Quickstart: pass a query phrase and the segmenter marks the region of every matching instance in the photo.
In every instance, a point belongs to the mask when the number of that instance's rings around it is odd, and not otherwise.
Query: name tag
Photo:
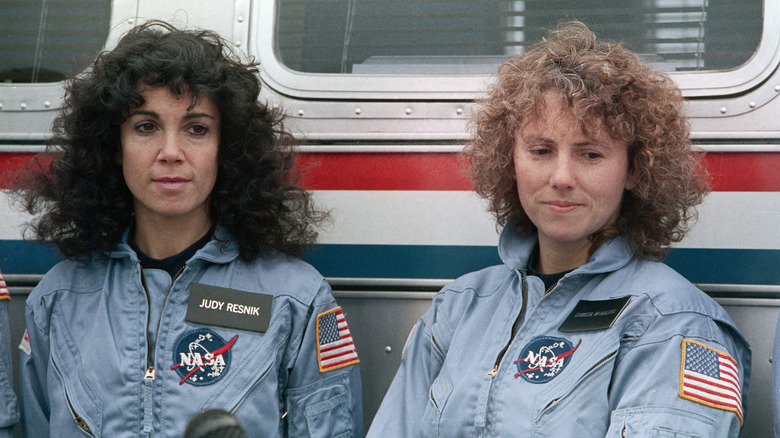
[[[608,300],[593,301],[585,300],[580,300],[558,330],[562,332],[596,331],[610,328],[620,315],[630,299],[630,296]]]
[[[210,326],[217,326],[264,333],[268,328],[270,321],[273,296],[268,294],[252,293],[214,286],[193,283],[190,289],[190,296],[185,320],[191,323]]]

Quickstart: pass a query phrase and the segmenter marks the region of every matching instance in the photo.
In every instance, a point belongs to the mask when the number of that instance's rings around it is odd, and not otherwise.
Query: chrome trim
[[[46,145],[18,145],[0,144],[0,153],[42,153],[46,151]]]
[[[389,291],[372,292],[368,291],[333,291],[334,298],[341,299],[411,299],[432,300],[436,294],[436,292],[413,292],[401,291],[397,292]]]
[[[354,145],[305,145],[295,148],[299,153],[459,153],[463,147],[462,145],[378,145],[372,146],[362,145],[358,146]]]

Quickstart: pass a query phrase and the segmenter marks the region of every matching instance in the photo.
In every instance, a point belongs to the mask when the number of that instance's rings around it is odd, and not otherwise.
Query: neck
[[[164,218],[153,220],[136,217],[135,230],[133,238],[137,246],[148,256],[154,259],[163,259],[180,253],[204,236],[212,226],[211,221],[206,217],[187,221],[168,219]]]
[[[591,244],[588,239],[570,244],[557,242],[552,242],[542,239],[540,235],[539,244],[539,256],[535,268],[539,273],[546,274],[552,274],[572,270],[584,264],[589,260],[591,252]]]

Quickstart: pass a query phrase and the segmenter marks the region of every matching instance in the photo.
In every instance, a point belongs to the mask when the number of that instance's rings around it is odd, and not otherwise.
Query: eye
[[[551,149],[549,147],[542,145],[538,145],[540,146],[534,146],[530,148],[529,147],[529,152],[533,155],[539,156],[543,156],[547,155],[551,153]]]
[[[585,153],[586,158],[592,160],[598,159],[604,156],[602,154],[597,152],[590,151]]]
[[[135,130],[140,133],[142,134],[149,133],[153,132],[155,130],[155,126],[153,123],[149,122],[142,122],[135,125]]]
[[[196,125],[192,125],[189,129],[189,133],[198,136],[203,136],[207,134],[209,130],[208,126],[201,124],[194,124]]]

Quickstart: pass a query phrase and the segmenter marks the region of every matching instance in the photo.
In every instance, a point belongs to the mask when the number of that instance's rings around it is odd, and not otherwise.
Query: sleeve
[[[360,374],[358,368],[359,358],[343,310],[337,306],[329,286],[323,281],[308,315],[306,326],[302,335],[297,356],[289,371],[289,379],[285,395],[287,417],[288,437],[360,437],[364,436]]]
[[[8,306],[10,301],[10,297],[6,292],[2,294],[4,287],[0,284],[0,333],[3,333],[0,337],[0,399],[2,399],[2,404],[0,407],[0,437],[12,437],[14,425],[19,421],[19,414],[16,396],[13,390],[13,378],[12,357],[10,347],[10,330],[8,316]]]
[[[368,432],[368,437],[410,437],[419,435],[422,418],[430,397],[429,392],[434,381],[440,373],[451,335],[440,325],[435,325],[438,299],[431,306],[412,329],[403,351],[401,364],[381,404]]]
[[[39,437],[50,436],[50,426],[49,422],[50,414],[47,386],[47,377],[49,358],[49,345],[48,334],[35,323],[35,315],[28,298],[25,317],[26,325],[26,330],[20,346],[21,353],[20,378],[21,418],[24,437]]]
[[[610,391],[611,418],[607,437],[639,436],[640,432],[648,436],[723,437],[738,437],[744,418],[751,363],[750,350],[747,342],[732,325],[713,320],[703,315],[690,313],[664,316],[637,340],[623,335],[618,359],[613,373]]]
[[[772,359],[772,397],[774,416],[774,423],[775,437],[780,438],[780,319],[779,317],[774,340],[774,345]]]

